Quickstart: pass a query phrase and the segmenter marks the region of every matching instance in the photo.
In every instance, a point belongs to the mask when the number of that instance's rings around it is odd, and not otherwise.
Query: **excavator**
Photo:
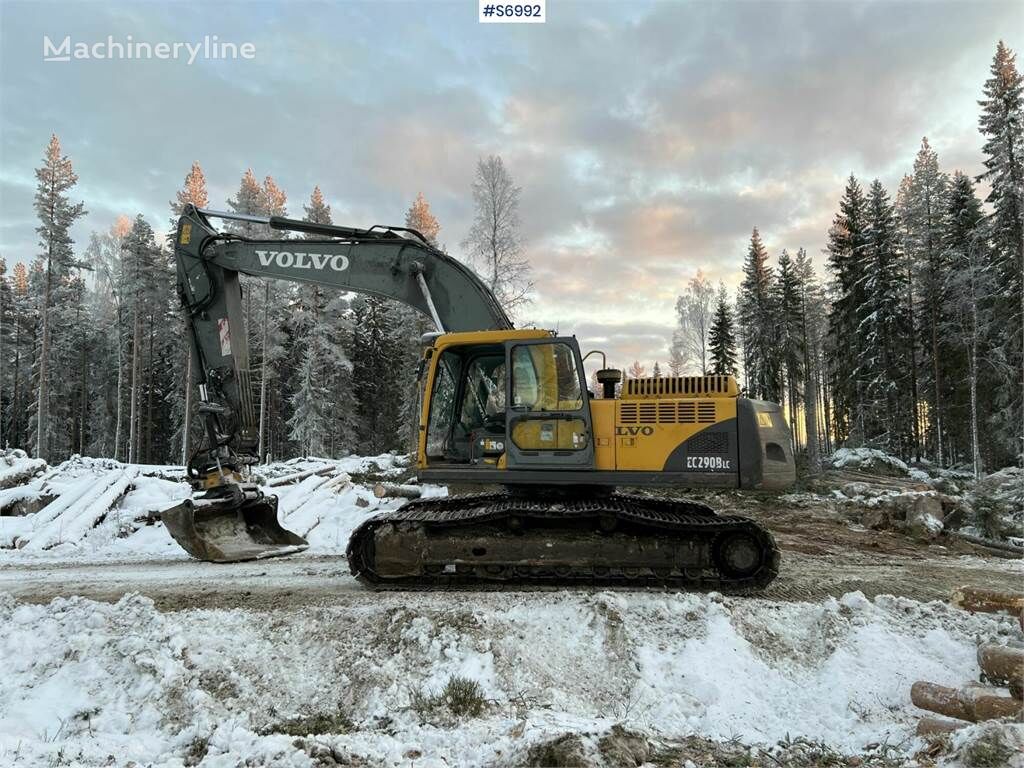
[[[279,524],[276,497],[264,494],[250,473],[258,439],[240,275],[308,283],[396,300],[422,313],[437,329],[424,335],[418,373],[419,413],[415,468],[419,483],[482,487],[479,493],[417,499],[367,519],[353,533],[346,549],[352,574],[371,587],[425,588],[464,585],[538,584],[657,585],[739,592],[764,589],[778,573],[781,556],[770,532],[752,519],[718,514],[704,504],[648,489],[783,489],[796,481],[790,431],[778,404],[740,397],[734,377],[725,375],[626,378],[597,350],[582,356],[576,337],[534,328],[515,329],[494,294],[474,272],[410,228],[377,226],[363,229],[186,207],[178,222],[175,244],[178,292],[185,311],[205,439],[187,466],[196,497],[161,513],[169,533],[189,554],[206,561],[229,562],[285,555],[305,549],[307,542]],[[210,219],[239,220],[298,237],[254,239],[216,230]],[[604,361],[594,377],[601,396],[589,390],[583,362],[596,354]]]

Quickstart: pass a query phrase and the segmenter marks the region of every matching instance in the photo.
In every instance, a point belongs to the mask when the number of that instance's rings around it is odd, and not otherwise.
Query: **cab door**
[[[569,337],[506,342],[507,391],[506,396],[506,460],[508,469],[591,469],[594,465],[593,429],[584,372],[576,339]]]

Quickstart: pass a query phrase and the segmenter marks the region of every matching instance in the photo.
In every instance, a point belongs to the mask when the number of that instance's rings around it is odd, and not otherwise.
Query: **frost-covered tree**
[[[183,187],[175,193],[175,199],[169,203],[172,215],[169,224],[169,230],[172,234],[176,229],[178,218],[189,204],[205,209],[209,202],[205,176],[198,161],[193,161],[190,170],[186,175],[184,179]]]
[[[880,181],[876,179],[870,184],[867,200],[867,242],[864,254],[863,281],[863,304],[858,311],[859,332],[864,341],[860,351],[858,370],[864,385],[864,440],[901,455],[908,455],[911,406],[906,392],[907,362],[904,356],[906,346],[903,340],[909,331],[904,302],[905,279],[899,251],[900,241],[894,206]]]
[[[143,445],[142,437],[144,429],[148,424],[143,424],[144,359],[146,352],[144,345],[144,328],[156,310],[157,297],[160,289],[160,264],[161,257],[152,228],[140,213],[135,219],[123,245],[127,261],[123,275],[123,288],[131,321],[131,354],[127,462],[140,462]]]
[[[750,397],[780,402],[782,393],[781,366],[778,345],[778,314],[773,271],[768,262],[768,254],[756,226],[752,232],[751,239],[743,269],[744,278],[740,288],[738,304],[738,316],[744,352],[746,388]]]
[[[819,399],[823,397],[824,339],[827,326],[827,312],[824,295],[810,258],[804,248],[799,248],[794,265],[800,298],[801,334],[801,347],[803,354],[803,370],[804,438],[809,466],[813,469],[819,469],[822,433],[819,413],[824,411],[824,401],[819,405]],[[824,435],[827,441],[827,424]]]
[[[398,344],[393,352],[394,375],[402,389],[400,413],[402,434],[405,441],[405,447],[410,453],[415,451],[418,436],[419,406],[419,394],[416,372],[422,352],[421,340],[424,334],[434,329],[432,321],[418,311],[398,302],[390,301],[386,303],[389,311],[394,315]],[[424,195],[420,192],[405,214],[404,225],[422,234],[431,246],[439,247],[438,238],[441,226]]]
[[[440,224],[432,212],[429,205],[421,191],[406,213],[405,220],[405,226],[414,229],[424,236],[430,244],[436,247],[438,243],[437,239],[441,228]]]
[[[293,390],[289,397],[292,413],[288,420],[289,436],[303,454],[323,456],[351,448],[355,406],[352,396],[351,379],[352,365],[344,351],[347,330],[344,314],[347,304],[341,293],[313,284],[296,287],[289,320],[290,331],[298,360]],[[319,187],[315,187],[306,206],[304,220],[315,224],[332,224],[331,211]]]
[[[950,185],[944,226],[943,247],[950,267],[945,288],[950,304],[943,336],[952,340],[955,358],[966,361],[966,376],[955,381],[950,394],[956,413],[967,412],[967,419],[961,417],[949,425],[952,432],[969,447],[969,459],[975,478],[980,477],[983,470],[983,459],[979,435],[983,407],[979,402],[979,367],[983,352],[990,361],[1000,353],[987,347],[986,340],[990,331],[991,303],[989,299],[995,292],[995,272],[988,260],[989,245],[986,240],[985,219],[980,201],[976,195],[970,178],[957,170]],[[990,367],[985,371],[984,381],[995,383],[997,369]],[[1002,459],[1001,451],[989,448],[989,452]],[[965,388],[962,383],[963,378],[967,380]],[[984,412],[992,413],[989,406]]]
[[[388,306],[387,300],[371,296],[357,298],[353,303],[353,327],[349,355],[352,365],[353,392],[357,406],[356,436],[359,453],[376,454],[402,448],[405,442],[401,422],[402,395],[406,390],[404,383],[397,380],[393,359],[394,350],[398,342],[398,330],[394,313]]]
[[[53,317],[51,312],[55,298],[62,296],[64,288],[70,287],[75,262],[70,228],[78,218],[85,214],[84,202],[73,203],[68,195],[78,179],[69,158],[63,154],[58,136],[52,135],[44,155],[43,165],[36,170],[37,186],[34,205],[40,223],[36,230],[40,237],[40,257],[44,263],[45,275],[41,311],[41,341],[38,363],[38,386],[35,412],[35,454],[43,458],[52,459],[51,450],[50,414],[61,402],[54,400],[51,385],[51,369],[53,349]]]
[[[839,442],[850,439],[857,443],[864,441],[864,377],[859,365],[863,357],[864,339],[860,332],[861,314],[865,305],[865,260],[868,243],[867,223],[868,215],[867,203],[858,180],[851,173],[828,235],[828,262],[832,275],[831,291],[832,295],[829,328],[831,348],[842,353],[832,355],[829,375],[832,395],[832,427]]]
[[[994,439],[1009,456],[1018,455],[1024,462],[1024,101],[1022,77],[1016,65],[1015,54],[1000,40],[991,67],[991,75],[984,85],[984,97],[979,103],[982,109],[978,127],[986,140],[983,147],[985,171],[979,178],[991,184],[987,201],[994,208],[988,231],[992,246],[989,254],[994,279],[993,310],[1002,320],[992,328],[1004,341],[1000,368],[992,394],[996,408],[990,423]]]
[[[288,433],[287,416],[283,412],[288,400],[277,387],[272,387],[277,381],[281,363],[285,356],[284,338],[282,332],[288,299],[292,290],[289,284],[267,279],[260,281],[242,278],[243,312],[250,342],[250,380],[255,388],[258,382],[258,452],[263,461],[270,455],[272,444],[285,439]],[[243,176],[235,196],[227,201],[230,210],[243,214],[261,216],[287,216],[287,197],[272,177],[267,176],[261,185],[250,167]],[[284,239],[286,235],[262,223],[243,221],[228,221],[227,229],[250,239]]]
[[[638,361],[636,359],[627,369],[626,374],[628,378],[635,379],[644,378],[646,375],[646,367]]]
[[[718,375],[736,375],[737,371],[736,336],[733,314],[728,295],[725,285],[720,283],[709,333],[710,373]]]
[[[513,314],[529,302],[533,287],[528,260],[524,257],[520,230],[519,201],[521,190],[514,183],[500,156],[491,156],[478,162],[472,189],[475,206],[475,217],[469,233],[462,245],[474,266],[508,313]]]
[[[946,385],[944,345],[941,329],[946,321],[947,296],[946,289],[949,266],[942,243],[943,223],[946,214],[949,177],[940,170],[937,155],[925,137],[917,156],[901,209],[904,231],[904,245],[914,273],[917,348],[921,351],[918,378],[922,389],[930,395],[927,424],[936,460],[941,464],[945,463],[946,440],[943,423],[946,407],[943,395]]]
[[[774,286],[778,328],[777,346],[781,369],[785,382],[785,395],[790,422],[795,422],[796,413],[803,396],[802,380],[804,373],[803,336],[802,332],[803,322],[799,280],[795,265],[787,250],[783,249],[778,260],[778,269],[776,282]],[[793,434],[796,439],[798,431],[794,426]]]
[[[33,359],[36,339],[37,315],[30,291],[29,272],[24,263],[19,262],[13,265],[8,283],[10,290],[10,322],[6,324],[8,339],[2,374],[6,373],[9,390],[6,415],[5,445],[24,448],[28,443],[28,401],[31,397],[32,387],[31,363]]]
[[[714,288],[703,271],[698,270],[695,276],[688,281],[685,292],[677,298],[676,305],[677,328],[674,334],[670,356],[674,360],[683,360],[694,359],[698,361],[702,375],[708,372],[709,364],[708,351],[708,339],[712,320],[714,296]]]

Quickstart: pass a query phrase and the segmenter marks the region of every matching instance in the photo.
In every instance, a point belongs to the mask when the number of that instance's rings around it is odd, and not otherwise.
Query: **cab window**
[[[513,410],[533,412],[566,411],[581,410],[583,402],[578,373],[572,348],[565,343],[555,343],[523,345],[514,347],[511,354],[512,373],[511,390]]]

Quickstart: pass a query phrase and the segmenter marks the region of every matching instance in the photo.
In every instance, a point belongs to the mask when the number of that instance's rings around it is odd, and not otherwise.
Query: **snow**
[[[912,735],[919,713],[909,702],[910,685],[918,678],[956,687],[977,676],[975,643],[1012,637],[1017,625],[1007,617],[965,614],[946,605],[854,592],[816,603],[649,591],[370,592],[360,589],[333,559],[328,567],[340,598],[290,608],[288,600],[246,608],[158,610],[148,597],[130,594],[111,604],[73,596],[37,606],[0,593],[0,763],[179,766],[202,757],[204,766],[252,764],[307,766],[333,759],[368,765],[521,765],[530,746],[570,730],[590,744],[617,723],[653,739],[670,740],[692,735],[770,746],[789,736],[821,740],[843,753],[861,752],[868,743],[890,743],[908,755],[921,745]],[[64,563],[94,563],[101,569],[126,559],[141,581],[170,579],[164,563],[186,557],[155,518],[159,510],[189,496],[179,467],[154,468],[79,458],[45,470],[23,487],[52,501],[33,515],[0,518],[0,563],[50,568],[60,580]],[[341,556],[351,531],[370,514],[399,506],[403,500],[374,498],[371,482],[404,471],[397,457],[309,458],[260,467],[264,491],[278,495],[282,524],[308,538],[311,551],[295,558],[300,568],[312,568],[318,555]],[[453,676],[477,681],[489,703],[482,717],[462,719],[416,711],[417,695],[436,695]],[[288,582],[261,564],[251,576],[287,588]],[[269,484],[311,469],[323,472],[283,486]],[[304,735],[284,726],[299,719],[322,733]],[[201,581],[209,564],[192,563],[189,576]],[[425,495],[444,494],[444,488],[424,486]],[[979,573],[997,565],[978,560]]]
[[[909,703],[908,688],[918,678],[955,686],[973,674],[975,638],[996,638],[1013,630],[1011,618],[965,614],[945,605],[852,593],[823,604],[783,603],[693,593],[478,593],[458,606],[449,595],[423,595],[414,610],[399,599],[272,614],[240,610],[191,610],[161,614],[148,599],[132,594],[111,605],[74,597],[31,606],[0,595],[0,655],[7,661],[0,682],[0,764],[16,754],[27,764],[45,763],[59,753],[81,765],[100,765],[116,754],[116,764],[178,765],[195,741],[209,744],[205,765],[260,764],[309,765],[309,755],[274,727],[299,715],[342,712],[351,726],[316,736],[316,743],[375,764],[398,765],[411,750],[423,753],[423,765],[480,764],[509,760],[537,740],[571,730],[601,732],[617,722],[658,739],[697,733],[717,739],[772,744],[786,736],[817,738],[850,753],[882,739],[910,750],[916,712]],[[424,721],[411,707],[412,690],[437,691],[452,674],[478,680],[491,704],[483,717],[454,722]]]
[[[906,474],[910,471],[908,465],[900,459],[877,449],[860,447],[856,448],[838,448],[831,458],[831,465],[836,468],[847,468],[868,470],[883,466],[902,474]]]
[[[13,500],[41,498],[53,499],[38,511],[24,516],[0,516],[0,548],[6,561],[181,558],[182,552],[159,523],[159,512],[193,495],[180,467],[130,465],[106,459],[75,457],[21,486],[1,491]],[[400,506],[401,499],[376,499],[370,486],[351,481],[354,476],[390,477],[404,471],[399,457],[392,454],[366,457],[354,456],[337,460],[308,458],[277,462],[258,468],[257,477],[265,494],[279,497],[279,520],[287,528],[308,539],[312,552],[342,554],[352,531],[367,517]],[[270,486],[274,481],[310,470],[327,471],[295,483]],[[423,496],[444,495],[447,490],[437,486],[423,486]]]

